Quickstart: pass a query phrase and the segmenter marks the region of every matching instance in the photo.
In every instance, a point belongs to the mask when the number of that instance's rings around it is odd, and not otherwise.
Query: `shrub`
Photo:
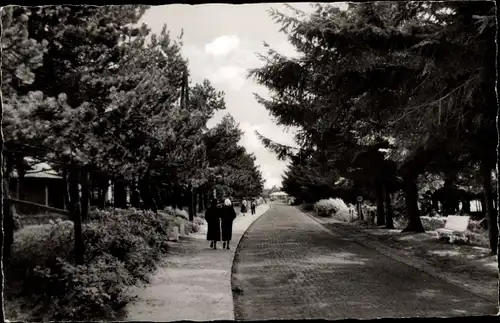
[[[408,222],[407,218],[405,216],[397,215],[399,216],[394,216],[393,219],[394,228],[397,229],[403,229],[407,226]]]
[[[475,232],[486,232],[485,224],[486,218],[483,219],[478,221],[472,220],[470,220],[469,225],[468,227],[470,231]]]
[[[301,208],[305,211],[314,211],[314,204],[308,203],[304,203],[306,204],[302,204]]]
[[[489,239],[488,232],[485,230],[478,232],[468,230],[467,233],[469,237],[470,241],[470,243],[479,246],[487,248],[489,248]]]
[[[168,213],[168,214],[176,216],[182,218],[186,220],[189,220],[189,215],[187,211],[185,210],[178,209],[174,209],[170,206],[169,206],[165,208],[164,212]]]
[[[199,232],[201,227],[202,226],[206,223],[205,222],[204,218],[199,217],[195,217],[193,223],[191,225],[191,232]]]
[[[425,230],[428,231],[434,231],[445,226],[446,221],[446,217],[435,217],[423,216],[419,218],[421,218],[422,224]]]
[[[24,286],[19,295],[31,300],[36,307],[38,315],[47,314],[51,320],[92,319],[113,319],[116,311],[125,306],[130,299],[125,292],[126,286],[135,284],[138,280],[147,281],[150,273],[156,268],[157,262],[168,250],[167,237],[170,228],[183,222],[190,233],[198,230],[203,220],[198,218],[191,224],[182,217],[164,212],[156,214],[133,209],[125,210],[93,210],[89,216],[90,221],[83,226],[85,249],[85,266],[72,266],[74,256],[73,221],[59,221],[50,224],[26,226],[16,233],[12,259],[8,267],[9,279],[14,278]]]
[[[50,267],[55,265],[58,257],[69,260],[73,257],[74,236],[73,235],[73,222],[69,221],[59,221],[53,223],[38,225],[29,225],[16,232],[14,236],[14,243],[12,247],[12,256],[8,268],[10,273],[17,277],[30,276],[35,266]],[[31,287],[28,283],[24,286]]]
[[[336,214],[340,209],[340,202],[338,202],[342,200],[337,199],[333,199],[329,198],[331,199],[324,199],[319,201],[314,204],[314,210],[317,215],[325,217],[331,216]]]
[[[434,231],[445,226],[447,217],[439,216],[435,216],[431,217],[427,216],[422,216],[421,218],[423,226],[426,231]],[[471,220],[469,221],[468,230],[472,232],[481,233],[487,232],[486,231],[483,226],[483,220],[477,221]]]
[[[125,293],[125,286],[132,284],[127,270],[121,262],[109,255],[104,255],[91,264],[83,266],[75,266],[64,260],[58,259],[57,266],[50,268],[35,267],[35,275],[40,285],[40,291],[44,290],[46,294],[38,294],[38,299],[44,306],[38,307],[38,314],[42,316],[44,312],[51,313],[51,319],[58,320],[87,320],[97,317],[105,319],[116,319],[115,313],[133,299]]]

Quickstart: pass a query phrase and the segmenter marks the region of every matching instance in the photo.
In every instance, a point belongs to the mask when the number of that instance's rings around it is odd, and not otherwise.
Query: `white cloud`
[[[287,57],[296,58],[300,56],[299,52],[297,52],[296,48],[289,42],[285,40],[275,44],[270,44],[270,47],[277,51],[279,53]]]
[[[251,152],[255,152],[255,151],[263,148],[263,145],[255,134],[255,130],[259,131],[260,126],[258,125],[252,125],[248,123],[244,122],[240,124],[240,129],[245,132],[242,138],[242,144],[247,150]]]
[[[226,35],[215,38],[212,42],[205,45],[205,53],[215,56],[225,56],[235,49],[239,47],[240,39],[235,35]]]
[[[271,7],[287,11],[283,4],[275,4],[249,4],[234,6],[220,4],[194,6],[186,5],[171,5],[151,7],[144,16],[143,20],[152,28],[153,32],[159,33],[164,23],[168,21],[168,27],[173,36],[178,35],[183,28],[184,32],[182,54],[189,60],[190,80],[193,84],[201,82],[207,77],[216,88],[225,92],[226,110],[218,111],[208,123],[209,127],[214,126],[226,113],[230,113],[240,124],[241,128],[245,132],[240,143],[251,153],[255,154],[256,160],[266,181],[265,188],[280,185],[281,175],[286,168],[287,162],[277,160],[276,155],[264,147],[255,134],[255,130],[275,141],[290,145],[294,144],[292,133],[285,133],[281,127],[274,124],[267,110],[254,99],[253,92],[268,98],[268,90],[264,87],[256,84],[253,79],[247,79],[248,69],[262,66],[263,62],[258,59],[256,53],[264,53],[268,50],[262,44],[263,40],[280,53],[287,56],[297,56],[294,48],[288,41],[285,34],[279,32],[279,27],[269,16],[267,10]],[[294,2],[293,6],[311,12],[310,4]],[[185,24],[187,18],[191,23]],[[222,15],[226,19],[219,19]]]
[[[219,68],[211,75],[210,80],[216,83],[225,83],[233,89],[237,91],[241,89],[245,83],[245,77],[246,69],[238,66],[231,65],[229,66],[223,66]]]

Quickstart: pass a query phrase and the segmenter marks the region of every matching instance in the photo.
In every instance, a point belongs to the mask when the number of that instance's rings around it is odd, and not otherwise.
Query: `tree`
[[[18,102],[23,100],[23,89],[34,82],[34,71],[42,65],[43,56],[48,42],[38,42],[28,34],[28,24],[30,11],[26,8],[20,8],[11,6],[1,8],[2,22],[2,36],[1,40],[2,52],[2,98],[1,102],[2,108],[2,157],[6,159],[1,164],[3,174],[2,178],[3,198],[9,198],[9,178],[15,162],[15,154],[11,152],[6,152],[4,148],[9,148],[12,140],[10,136],[12,129],[19,125],[20,121],[17,111],[13,108]],[[5,263],[9,262],[11,246],[13,242],[15,207],[9,202],[2,201],[2,235],[2,245],[3,259]]]
[[[83,242],[81,234],[81,221],[87,201],[79,201],[78,184],[82,173],[86,173],[88,168],[94,166],[90,157],[93,153],[81,148],[80,143],[89,143],[93,137],[88,135],[92,129],[92,123],[86,123],[95,108],[103,98],[103,94],[98,95],[89,80],[88,75],[95,76],[106,68],[120,50],[118,43],[124,32],[129,32],[125,25],[140,17],[140,10],[135,12],[134,7],[106,8],[57,6],[31,9],[31,17],[25,30],[31,38],[47,44],[47,55],[43,56],[43,68],[39,68],[33,80],[29,86],[17,89],[21,96],[9,102],[9,108],[15,121],[8,134],[11,146],[16,147],[22,155],[33,155],[55,163],[67,176],[69,187],[67,200],[75,225],[75,233],[76,263],[83,262]],[[82,196],[85,200],[89,195],[84,193]]]
[[[278,12],[272,12],[273,17],[282,25],[291,42],[302,55],[294,59],[286,58],[271,50],[265,58],[267,63],[264,67],[251,71],[251,75],[274,92],[271,100],[258,99],[282,124],[302,127],[301,137],[296,138],[304,147],[313,145],[320,150],[328,151],[336,148],[324,143],[334,141],[338,150],[351,147],[364,139],[372,137],[393,137],[398,143],[403,143],[400,158],[395,160],[398,165],[398,172],[404,183],[409,221],[406,230],[423,231],[417,204],[416,179],[438,152],[443,142],[443,134],[454,133],[453,120],[460,120],[460,113],[447,114],[447,122],[442,129],[430,126],[435,117],[428,115],[424,118],[414,112],[423,107],[432,107],[446,99],[462,102],[457,96],[447,95],[440,101],[443,92],[459,93],[466,98],[473,93],[478,83],[469,81],[468,91],[460,92],[461,86],[459,75],[466,76],[484,61],[483,57],[474,65],[470,60],[478,58],[470,55],[476,52],[464,48],[464,30],[470,33],[477,32],[476,26],[459,29],[460,23],[444,24],[443,20],[458,20],[471,14],[453,14],[446,11],[446,6],[456,6],[444,3],[434,6],[427,3],[366,3],[351,5],[348,11],[342,11],[335,7],[318,5],[316,12],[308,16],[304,14],[301,18],[287,16]],[[451,57],[442,58],[452,52],[444,47],[462,49],[460,56],[469,60],[464,63],[465,69],[456,69],[457,60]],[[489,4],[475,7],[475,11],[482,17],[493,7]],[[454,137],[447,135],[446,139],[453,142]],[[440,42],[434,37],[438,34],[442,36]],[[486,44],[483,38],[477,44]],[[460,12],[468,12],[462,8]]]
[[[239,197],[250,196],[257,196],[262,192],[263,184],[262,176],[255,164],[255,157],[247,153],[244,147],[239,145],[243,133],[232,116],[226,115],[215,127],[211,129],[205,134],[204,139],[207,151],[208,164],[211,170],[213,176],[220,176],[225,184],[230,190],[226,191],[225,195],[232,194]]]

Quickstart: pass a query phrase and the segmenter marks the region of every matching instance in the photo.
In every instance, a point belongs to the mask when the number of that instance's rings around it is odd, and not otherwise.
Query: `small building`
[[[288,194],[284,192],[280,191],[281,192],[275,192],[270,194],[270,199],[273,200],[278,200],[286,202],[288,199]]]
[[[10,192],[10,197],[47,206],[61,209],[65,209],[64,195],[65,183],[63,178],[46,163],[43,162],[32,165],[30,170],[26,171],[25,175],[23,179],[19,179],[17,172],[14,170],[11,175],[11,179],[9,185]],[[16,211],[22,214],[36,214],[45,212],[39,208],[23,205],[16,205]],[[27,158],[28,164],[34,161]]]

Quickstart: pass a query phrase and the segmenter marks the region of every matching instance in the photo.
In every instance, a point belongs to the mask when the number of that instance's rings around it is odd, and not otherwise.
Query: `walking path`
[[[333,218],[322,218],[311,213],[304,212],[330,230],[348,232],[349,236],[357,240],[361,244],[374,249],[383,254],[425,272],[430,275],[466,289],[479,296],[492,301],[497,300],[498,286],[497,257],[489,255],[489,249],[465,245],[451,244],[447,242],[439,241],[431,232],[421,233],[403,233],[398,229],[391,230],[377,227],[362,227],[340,221]]]
[[[239,214],[233,223],[233,237],[230,250],[222,250],[220,245],[218,250],[209,249],[209,243],[206,239],[206,224],[201,228],[200,232],[181,238],[181,243],[172,243],[168,254],[161,266],[146,286],[137,286],[130,292],[138,297],[136,301],[128,306],[126,320],[131,321],[145,320],[150,321],[173,321],[188,320],[199,321],[222,320],[234,320],[233,300],[231,286],[231,273],[233,260],[236,248],[241,238],[250,225],[270,208],[265,204],[257,207],[255,216],[248,213],[244,216]]]
[[[423,272],[358,243],[359,238],[341,230],[330,230],[310,217],[291,206],[277,205],[254,223],[241,240],[233,267],[233,281],[235,316],[237,320],[299,319],[343,319],[347,318],[370,319],[381,317],[423,317],[477,315],[490,315],[496,313],[496,304],[457,286]]]

